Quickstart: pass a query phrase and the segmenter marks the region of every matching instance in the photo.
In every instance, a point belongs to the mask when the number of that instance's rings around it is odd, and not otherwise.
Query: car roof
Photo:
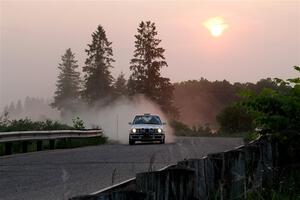
[[[149,116],[160,117],[158,115],[152,114],[142,114],[140,115],[136,115],[135,117]]]

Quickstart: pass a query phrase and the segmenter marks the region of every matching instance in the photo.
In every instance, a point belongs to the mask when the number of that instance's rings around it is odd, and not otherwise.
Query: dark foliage
[[[277,149],[278,147],[278,162],[281,167],[288,165],[296,164],[300,164],[300,145],[299,147],[300,139],[300,78],[293,78],[286,81],[279,79],[275,79],[279,89],[285,86],[285,90],[280,89],[276,90],[268,88],[265,88],[258,93],[247,91],[242,92],[241,95],[242,99],[238,103],[223,110],[218,117],[222,129],[226,129],[234,132],[241,129],[240,122],[245,125],[250,125],[250,122],[259,130],[261,134],[267,134],[271,135],[271,138],[278,142]],[[300,68],[296,66],[295,69],[300,72]]]
[[[66,130],[75,129],[75,128],[65,124],[61,123],[57,121],[48,120],[42,121],[33,121],[29,119],[20,119],[18,120],[5,120],[7,121],[1,120],[0,123],[0,132],[20,131],[33,131],[52,130]]]
[[[217,116],[217,122],[219,123],[220,127],[220,131],[223,132],[228,133],[245,132],[253,130],[253,116],[252,114],[248,112],[247,108],[238,104],[234,104],[234,105],[229,106],[222,110]]]
[[[126,81],[125,76],[123,72],[121,72],[119,76],[117,78],[115,83],[114,84],[114,93],[116,97],[125,96],[129,95],[128,94],[127,83],[127,79]]]
[[[242,102],[241,100],[241,105],[245,106],[248,110],[248,112],[252,112],[255,116],[254,122],[256,126],[269,131],[270,132],[275,133],[287,131],[295,131],[300,132],[300,82],[298,82],[299,78],[293,79],[288,79],[288,81],[284,81],[276,78],[277,83],[282,86],[289,87],[289,90],[282,91],[282,90],[263,89],[259,94],[248,92],[244,92]],[[294,68],[299,71],[297,66]]]
[[[80,73],[75,70],[78,68],[77,61],[75,60],[75,56],[72,52],[70,48],[66,50],[65,54],[61,57],[62,63],[60,63],[58,67],[60,71],[56,85],[57,89],[55,92],[54,101],[51,105],[54,108],[56,108],[62,112],[62,113],[70,111],[70,112],[74,112],[78,103],[80,86]]]
[[[185,124],[179,121],[173,120],[170,124],[173,129],[175,135],[178,136],[212,136],[213,134],[213,132],[209,126],[209,124],[205,124],[203,127],[202,125],[194,126],[191,128]]]
[[[175,88],[174,93],[174,105],[179,109],[180,115],[179,121],[182,121],[190,126],[208,123],[212,125],[212,127],[218,127],[216,119],[217,114],[221,112],[224,108],[241,99],[239,92],[243,90],[251,90],[256,94],[263,90],[263,88],[270,88],[276,91],[288,91],[289,87],[282,85],[277,85],[273,80],[269,78],[260,80],[256,84],[252,83],[236,83],[232,84],[226,80],[220,81],[214,81],[212,82],[202,78],[199,80],[192,80],[173,84]]]
[[[135,37],[136,38],[134,55],[130,63],[130,69],[132,73],[129,78],[128,85],[130,95],[139,94],[143,94],[150,99],[156,103],[161,107],[163,111],[172,116],[176,116],[177,112],[173,105],[173,86],[170,82],[170,79],[161,76],[160,71],[163,67],[167,67],[167,63],[164,56],[165,49],[159,46],[162,40],[156,38],[157,32],[155,23],[148,21],[144,22],[142,21],[137,29],[138,33]]]
[[[112,64],[115,60],[113,58],[113,53],[111,45],[113,43],[108,41],[105,31],[101,25],[99,25],[96,30],[92,35],[92,43],[88,45],[88,49],[86,51],[88,57],[85,62],[85,66],[83,68],[83,72],[85,73],[84,78],[84,87],[82,93],[82,98],[86,100],[90,104],[100,103],[103,104],[108,103],[110,98],[112,97],[113,91],[113,78],[109,69],[113,67]]]

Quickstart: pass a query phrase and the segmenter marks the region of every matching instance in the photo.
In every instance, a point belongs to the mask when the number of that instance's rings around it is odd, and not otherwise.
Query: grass
[[[272,187],[268,188],[263,188],[259,190],[249,192],[247,195],[247,199],[245,200],[300,200],[300,165],[296,165],[291,167],[287,167],[283,170],[281,170],[281,172],[278,176],[276,182],[276,184],[273,184]]]
[[[180,136],[199,137],[229,137],[244,138],[244,141],[247,142],[254,140],[258,138],[259,134],[254,132],[249,131],[247,132],[228,132],[220,131],[216,132],[211,129],[209,125],[209,124],[194,126],[195,127],[190,127],[183,123],[179,121],[173,120],[170,124],[173,129],[176,136]]]
[[[246,132],[228,133],[224,133],[206,134],[189,133],[185,134],[179,134],[175,132],[176,137],[177,136],[181,136],[198,137],[225,137],[232,138],[243,138],[244,142],[247,143],[256,139],[259,137],[259,134],[255,132]]]

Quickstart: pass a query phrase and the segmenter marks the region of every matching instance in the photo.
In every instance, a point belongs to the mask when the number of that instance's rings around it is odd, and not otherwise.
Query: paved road
[[[201,158],[209,153],[227,150],[240,145],[243,143],[242,139],[236,138],[201,138],[179,137],[174,143],[162,145],[158,144],[142,144],[133,146],[117,144],[112,144],[72,149],[39,152],[2,157],[0,157],[0,200],[64,200],[75,195],[91,193],[115,183],[134,177],[137,172],[147,171],[149,167],[150,159],[154,159],[153,168],[158,169],[169,164],[173,164],[186,158]]]

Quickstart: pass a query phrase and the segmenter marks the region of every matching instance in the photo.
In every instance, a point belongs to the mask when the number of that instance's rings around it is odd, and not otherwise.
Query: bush
[[[285,86],[288,90],[273,90],[269,88],[265,88],[258,94],[252,91],[244,91],[241,94],[242,99],[237,103],[226,108],[218,115],[218,121],[222,129],[234,132],[251,130],[252,121],[254,126],[266,130],[272,134],[289,131],[295,131],[300,132],[300,78],[288,79],[287,82],[277,78],[273,80],[280,86]],[[294,68],[300,73],[300,67],[295,66]]]
[[[242,132],[247,132],[252,130],[253,128],[253,116],[252,114],[248,112],[247,108],[238,104],[234,104],[222,110],[217,116],[217,122],[219,123],[221,132],[231,133]]]
[[[266,188],[255,190],[250,191],[252,192],[248,192],[246,200],[270,200],[268,199],[277,200],[295,200],[300,199],[300,185],[299,178],[300,180],[299,166],[295,166],[293,167],[289,167],[284,169],[279,176],[277,181],[279,184],[270,188]]]
[[[85,129],[84,123],[83,120],[78,117],[74,118],[76,119],[72,119],[73,123],[73,127],[78,130],[82,130]]]
[[[173,129],[176,136],[210,136],[212,135],[212,131],[209,126],[209,124],[207,124],[204,126],[200,125],[196,126],[194,126],[191,128],[185,124],[179,121],[173,120],[170,124]]]
[[[80,119],[78,118],[77,117],[78,122],[74,124],[74,127],[68,125],[57,121],[48,120],[42,121],[33,121],[27,118],[25,119],[13,120],[9,120],[6,118],[1,117],[0,122],[0,132],[22,131],[34,131],[53,130],[66,130],[79,129],[83,129],[84,127],[83,123],[80,123]]]

